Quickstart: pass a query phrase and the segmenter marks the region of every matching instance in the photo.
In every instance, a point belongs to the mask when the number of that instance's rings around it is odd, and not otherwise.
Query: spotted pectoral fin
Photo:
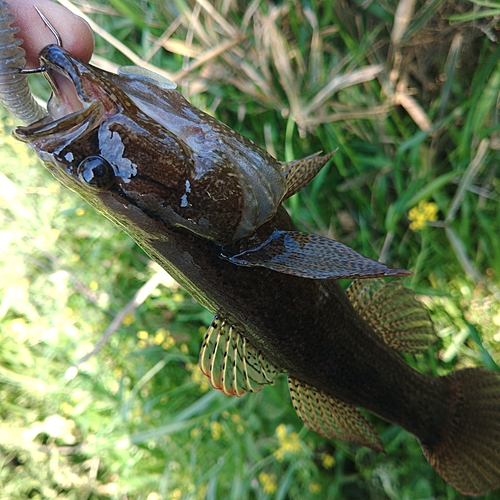
[[[247,392],[258,392],[264,385],[273,384],[279,370],[266,360],[260,350],[256,349],[231,325],[219,316],[215,315],[214,319],[206,334],[201,348],[199,364],[202,371],[209,379],[212,386],[227,395],[241,396]]]
[[[288,162],[281,162],[287,185],[287,191],[283,199],[286,199],[295,194],[308,184],[319,172],[333,156],[336,153],[337,149],[326,155],[320,155],[320,153],[316,153],[305,158]]]
[[[364,320],[379,334],[388,346],[400,352],[417,353],[425,351],[435,342],[436,338],[432,322],[424,306],[417,300],[412,292],[404,287],[401,281],[395,281],[387,283],[379,279],[366,281],[355,280],[347,290],[348,297],[353,306]]]
[[[368,421],[354,406],[347,404],[324,393],[305,383],[288,376],[289,387],[293,405],[298,415],[308,427],[325,437],[354,442],[377,451],[384,451],[383,445],[375,429]]]
[[[411,275],[410,271],[399,269],[392,269],[381,263],[365,257],[361,255],[346,245],[319,235],[293,231],[280,231],[276,230],[266,241],[257,247],[234,255],[220,255],[224,258],[237,265],[244,266],[256,266],[268,268],[278,272],[312,279],[343,278],[361,278],[391,276],[402,276]]]

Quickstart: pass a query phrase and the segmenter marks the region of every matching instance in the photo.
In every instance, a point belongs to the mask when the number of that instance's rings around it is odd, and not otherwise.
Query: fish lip
[[[30,143],[37,143],[37,140],[51,137],[52,141],[43,144],[53,144],[55,149],[56,141],[62,141],[64,137],[73,138],[75,130],[82,130],[82,125],[86,122],[93,125],[97,125],[100,122],[104,112],[102,105],[99,101],[93,101],[81,111],[73,113],[57,120],[51,120],[50,115],[28,126],[19,126],[13,132],[14,136],[20,141]]]

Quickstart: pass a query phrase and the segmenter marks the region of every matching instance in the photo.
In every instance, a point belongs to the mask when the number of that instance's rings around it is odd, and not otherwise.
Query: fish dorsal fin
[[[313,279],[324,279],[361,278],[388,276],[401,276],[410,275],[411,272],[400,269],[392,269],[381,263],[363,256],[342,243],[319,235],[296,231],[285,231],[275,230],[268,239],[258,246],[234,255],[221,254],[222,257],[237,265],[252,267],[256,266],[270,269],[282,273]]]
[[[383,445],[375,429],[361,413],[354,407],[316,389],[310,385],[289,376],[288,381],[293,405],[298,415],[309,428],[325,437],[354,442],[378,451],[384,451]]]
[[[260,350],[256,349],[230,324],[216,314],[206,334],[201,348],[199,364],[202,371],[209,379],[212,386],[227,395],[241,396],[247,392],[258,392],[264,385],[273,384],[275,379],[279,372],[275,367],[264,358]]]
[[[387,283],[380,279],[372,280],[355,280],[347,290],[348,298],[357,312],[381,337],[388,346],[400,352],[415,353],[426,351],[436,340],[433,325],[428,313],[421,303],[417,301],[412,291],[405,288],[400,280]]]
[[[333,156],[336,153],[337,149],[336,150],[326,155],[320,156],[320,153],[316,153],[305,158],[288,162],[281,162],[287,185],[287,191],[283,199],[287,199],[298,192],[310,182],[319,172]]]

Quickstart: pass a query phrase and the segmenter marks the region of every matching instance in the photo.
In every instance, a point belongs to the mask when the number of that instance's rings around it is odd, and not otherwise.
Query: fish
[[[464,494],[478,496],[500,487],[500,374],[481,367],[460,370],[439,378],[422,374],[410,367],[399,354],[424,352],[435,340],[434,326],[425,308],[399,280],[387,281],[382,278],[407,276],[412,273],[367,258],[340,242],[297,229],[282,202],[305,187],[331,159],[334,153],[316,154],[290,162],[278,161],[256,144],[189,103],[172,82],[146,70],[124,67],[116,74],[104,71],[74,57],[58,43],[40,51],[40,69],[54,90],[48,105],[48,116],[13,131],[16,138],[30,146],[54,176],[126,232],[214,317],[201,346],[199,366],[213,387],[233,397],[260,390],[282,374],[287,376],[292,403],[299,417],[312,430],[328,438],[350,441],[378,451],[385,450],[379,435],[360,409],[366,410],[409,431],[418,438],[425,457],[445,481]],[[346,292],[337,281],[342,278],[354,279]]]

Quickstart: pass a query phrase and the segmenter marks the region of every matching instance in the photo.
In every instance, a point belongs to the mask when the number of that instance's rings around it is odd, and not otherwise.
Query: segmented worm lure
[[[19,32],[19,28],[10,26],[15,17],[11,14],[9,6],[5,1],[0,0],[0,100],[7,109],[15,116],[27,124],[31,124],[47,115],[46,110],[36,102],[30,90],[28,83],[27,76],[21,72],[25,67],[26,63],[25,56],[25,51],[20,47],[22,40],[14,37],[15,34]]]

